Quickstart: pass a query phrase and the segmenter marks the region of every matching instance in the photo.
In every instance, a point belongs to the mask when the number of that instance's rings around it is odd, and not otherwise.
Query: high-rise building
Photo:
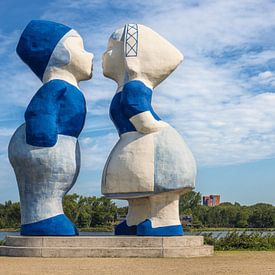
[[[203,205],[210,206],[216,206],[220,204],[220,195],[210,195],[208,196],[203,196]]]

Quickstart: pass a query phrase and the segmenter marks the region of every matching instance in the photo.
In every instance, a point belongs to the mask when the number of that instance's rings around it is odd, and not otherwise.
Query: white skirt
[[[196,166],[196,162],[190,150],[182,138],[174,128],[169,126],[157,132],[146,134],[142,134],[138,132],[129,132],[122,135],[110,154],[104,168],[102,180],[102,193],[106,196],[114,198],[125,198],[147,196],[159,193],[178,190],[183,192],[195,188]]]
[[[63,213],[62,204],[62,200],[64,196],[73,186],[77,178],[80,167],[80,151],[77,138],[63,135],[58,135],[57,143],[52,147],[40,147],[32,146],[26,143],[25,124],[22,124],[16,131],[12,137],[9,146],[9,159],[13,167],[15,172],[19,190],[21,207],[21,221],[23,225],[41,220]]]

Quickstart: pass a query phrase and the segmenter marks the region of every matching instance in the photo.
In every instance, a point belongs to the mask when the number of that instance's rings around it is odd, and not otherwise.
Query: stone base
[[[155,258],[164,257],[196,257],[209,256],[213,255],[213,246],[204,245],[202,236],[163,237],[148,237],[126,236],[97,236],[57,237],[35,237],[13,236],[7,236],[5,246],[0,246],[0,256],[27,257],[47,257],[51,258],[68,257],[151,257]]]

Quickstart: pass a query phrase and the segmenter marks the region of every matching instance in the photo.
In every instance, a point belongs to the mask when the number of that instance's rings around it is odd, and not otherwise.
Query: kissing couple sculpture
[[[115,227],[115,235],[162,236],[182,236],[183,231],[179,216],[179,199],[180,195],[193,189],[195,184],[196,164],[192,154],[187,145],[175,129],[161,119],[154,111],[151,104],[154,88],[170,75],[183,60],[182,54],[168,41],[148,27],[138,24],[126,24],[123,28],[116,30],[109,39],[107,49],[103,55],[103,74],[116,82],[118,87],[110,106],[110,116],[119,134],[119,139],[107,159],[102,176],[102,194],[109,198],[129,200],[127,219]],[[64,196],[76,182],[80,168],[80,151],[78,139],[84,125],[86,113],[85,99],[78,85],[80,81],[89,80],[92,76],[93,54],[85,51],[81,37],[74,29],[59,23],[41,20],[33,20],[27,25],[20,38],[16,49],[19,56],[39,78],[43,84],[33,97],[25,112],[25,123],[18,128],[12,137],[9,146],[9,159],[14,169],[19,189],[21,210],[21,235],[34,236],[71,236],[78,235],[78,230],[63,212],[62,201]]]

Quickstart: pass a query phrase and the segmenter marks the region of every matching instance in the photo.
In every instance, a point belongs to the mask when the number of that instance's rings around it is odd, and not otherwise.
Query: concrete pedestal
[[[0,256],[27,257],[51,257],[51,258],[66,257],[151,257],[155,258],[162,257],[196,257],[209,256],[213,255],[213,246],[204,245],[202,236],[163,237],[148,237],[126,236],[98,236],[58,237],[35,237],[13,236],[7,236],[5,246],[0,246]]]

